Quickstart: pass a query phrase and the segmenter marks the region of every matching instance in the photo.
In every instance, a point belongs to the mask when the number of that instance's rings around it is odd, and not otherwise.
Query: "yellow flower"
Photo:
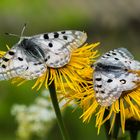
[[[132,114],[131,105],[129,108],[125,109],[125,111],[126,121],[127,119],[131,119],[131,118],[137,121],[140,121],[140,116],[139,118],[140,111],[138,106],[135,106],[137,111],[138,116],[137,114],[136,116],[133,112]]]
[[[109,107],[103,106],[102,106],[96,101],[95,94],[93,89],[93,85],[91,85],[86,91],[79,93],[68,94],[70,95],[66,97],[68,97],[71,100],[76,99],[83,110],[84,113],[82,114],[81,118],[83,118],[83,122],[89,122],[93,114],[97,115],[96,116],[96,126],[98,129],[98,134],[99,134],[101,126],[108,120],[111,119],[111,127],[109,133],[110,133],[114,125],[116,114],[120,114],[121,125],[123,134],[125,131],[125,120],[129,117],[125,115],[128,114],[129,114],[130,117],[134,116],[138,119],[140,119],[140,107],[139,109],[140,103],[140,87],[132,91],[129,91],[127,94],[123,95],[110,106]],[[104,119],[104,115],[106,108],[109,112],[109,114]]]
[[[83,122],[89,122],[92,116],[95,115],[96,117],[96,126],[98,129],[98,134],[99,134],[101,126],[108,120],[110,119],[111,120],[111,124],[109,132],[110,134],[112,130],[115,122],[116,116],[117,114],[120,115],[120,119],[122,131],[124,134],[125,130],[125,120],[131,117],[137,118],[137,120],[140,120],[140,86],[138,83],[137,88],[136,88],[132,90],[126,91],[121,94],[120,98],[115,101],[109,106],[103,106],[99,103],[98,103],[96,98],[95,96],[95,92],[93,88],[95,86],[93,86],[94,84],[92,80],[92,76],[91,75],[91,80],[92,84],[90,84],[88,88],[84,89],[83,88],[83,92],[74,92],[66,96],[68,97],[70,102],[71,101],[76,100],[79,106],[83,109],[83,113],[80,118],[83,118]],[[94,73],[93,69],[88,69],[88,73],[90,73],[94,74]],[[105,116],[105,111],[109,112],[107,116]],[[134,71],[139,75],[140,75],[140,72],[138,71]],[[86,73],[86,68],[85,71],[82,73]],[[89,78],[90,80],[90,75]],[[132,72],[131,70],[130,72]]]
[[[0,51],[0,58],[4,56],[5,52],[4,51]]]
[[[64,66],[60,68],[49,68],[49,72],[48,70],[42,75],[44,76],[39,77],[36,82],[32,88],[37,88],[38,91],[42,86],[44,84],[47,89],[48,87],[48,85],[51,84],[52,81],[54,81],[56,88],[56,89],[61,88],[59,89],[65,92],[65,85],[69,86],[72,90],[79,91],[81,91],[82,87],[84,86],[83,83],[85,84],[89,83],[80,75],[80,72],[84,69],[88,67],[87,64],[91,65],[90,64],[92,58],[92,61],[95,61],[95,59],[98,55],[98,51],[96,49],[94,52],[94,48],[100,44],[98,43],[94,43],[96,44],[89,44],[91,45],[86,44],[83,46],[74,50],[72,53],[70,62]],[[50,73],[50,77],[49,75]]]

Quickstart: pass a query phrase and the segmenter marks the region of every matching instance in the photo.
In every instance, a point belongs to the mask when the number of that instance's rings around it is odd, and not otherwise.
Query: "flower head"
[[[122,96],[118,99],[110,106],[101,106],[97,101],[95,97],[95,93],[93,89],[92,88],[87,91],[82,95],[77,95],[77,99],[80,100],[80,106],[83,108],[84,112],[82,116],[84,122],[87,121],[89,121],[93,114],[96,114],[96,125],[98,128],[98,134],[101,127],[106,121],[110,119],[112,120],[111,124],[110,133],[112,129],[115,121],[116,115],[117,114],[119,113],[120,114],[120,118],[121,122],[122,131],[124,134],[125,128],[125,121],[127,117],[126,114],[126,110],[128,111],[130,116],[134,116],[140,119],[140,107],[139,109],[140,101],[140,96],[139,94],[140,90],[140,86],[139,88],[129,92],[124,96]],[[106,109],[109,110],[109,114],[104,119],[104,114]]]
[[[65,85],[67,85],[73,90],[77,91],[81,91],[81,90],[83,83],[86,84],[89,82],[87,80],[81,76],[81,71],[82,73],[83,69],[88,69],[88,66],[91,62],[91,58],[93,62],[98,55],[98,51],[93,51],[95,47],[99,45],[99,43],[95,43],[95,44],[88,45],[86,44],[83,46],[74,50],[71,55],[71,59],[69,63],[62,67],[58,68],[49,68],[49,71],[46,71],[42,76],[38,78],[35,84],[32,88],[34,88],[38,87],[38,90],[44,84],[47,89],[49,83],[50,85],[53,80],[55,83],[56,89],[59,88],[64,91],[65,91]],[[85,76],[85,74],[82,75]]]
[[[96,127],[98,127],[98,134],[99,132],[101,127],[106,121],[110,119],[111,121],[110,133],[113,128],[115,122],[116,116],[118,113],[120,115],[120,119],[122,131],[124,134],[125,130],[125,121],[127,118],[128,111],[130,116],[135,116],[135,117],[140,119],[140,107],[139,109],[140,103],[140,83],[139,85],[140,77],[140,64],[139,62],[134,60],[130,57],[130,53],[125,49],[121,49],[121,51],[119,50],[110,51],[97,60],[95,64],[94,69],[90,69],[93,74],[93,80],[94,78],[92,85],[88,85],[90,87],[85,90],[84,88],[82,92],[70,94],[69,95],[70,100],[76,99],[83,110],[83,114],[82,114],[81,118],[83,118],[83,122],[89,122],[94,113],[95,115],[96,113]],[[125,62],[121,57],[121,56],[117,54],[117,52],[121,54],[123,58],[124,56],[125,58]],[[105,114],[106,109],[109,112],[107,116]],[[116,63],[114,58],[117,58],[119,56],[120,61],[116,59]],[[121,79],[125,80],[126,83],[122,82],[121,83]],[[92,81],[92,76],[91,79]],[[110,79],[109,81],[107,80]]]

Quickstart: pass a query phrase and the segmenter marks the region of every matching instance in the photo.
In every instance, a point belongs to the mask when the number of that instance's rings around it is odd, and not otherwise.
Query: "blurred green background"
[[[5,32],[20,34],[23,24],[26,23],[28,25],[24,34],[28,36],[32,35],[46,32],[50,32],[60,30],[72,29],[85,31],[88,35],[88,42],[90,43],[100,41],[102,45],[98,48],[102,53],[114,48],[121,47],[125,47],[129,49],[139,61],[140,59],[139,50],[140,40],[140,0],[124,0],[126,1],[118,0],[69,0],[27,0],[0,0],[0,44],[1,50],[6,50],[5,44],[11,46],[16,43],[18,39],[14,37],[9,37],[4,35]],[[16,138],[15,132],[17,127],[14,117],[11,116],[10,111],[12,105],[16,103],[21,104],[31,104],[38,95],[39,97],[39,92],[30,89],[34,82],[29,82],[19,87],[17,87],[6,81],[2,81],[0,84],[0,92],[1,90],[0,99],[0,140],[15,140]],[[95,124],[94,119],[88,124],[83,124],[79,117],[81,115],[81,111],[76,111],[72,114],[72,110],[68,109],[65,114],[65,121],[72,140],[82,140],[105,139],[104,129],[103,127],[99,136],[95,135],[97,131],[94,126]],[[50,140],[62,140],[60,133],[56,124],[49,133],[48,138]]]

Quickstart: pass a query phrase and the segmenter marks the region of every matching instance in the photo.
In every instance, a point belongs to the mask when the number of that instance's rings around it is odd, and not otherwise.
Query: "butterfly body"
[[[135,71],[140,70],[140,62],[137,61],[133,59],[133,57],[130,53],[129,51],[124,48],[120,48],[118,49],[117,49],[110,51],[97,60],[94,70],[93,78],[94,80],[94,84],[95,96],[99,104],[103,106],[109,106],[120,97],[123,93],[133,89],[137,87],[137,83],[140,82],[140,77],[135,73],[129,72],[131,71]]]
[[[65,31],[61,31],[49,33],[46,33],[29,37],[21,37],[20,41],[13,46],[0,60],[0,80],[5,80],[13,78],[18,77],[25,79],[34,79],[42,75],[47,69],[47,67],[58,68],[65,66],[70,60],[73,49],[80,47],[86,40],[87,37],[85,33],[80,31],[74,31],[69,30]]]

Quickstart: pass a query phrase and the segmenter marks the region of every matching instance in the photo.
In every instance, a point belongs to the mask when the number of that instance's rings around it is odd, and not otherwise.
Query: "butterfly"
[[[98,103],[102,106],[109,106],[114,102],[124,93],[131,90],[135,89],[138,85],[137,83],[140,82],[140,77],[135,73],[131,71],[136,71],[140,70],[140,62],[139,62],[135,60],[134,59],[131,53],[125,48],[119,48],[110,51],[101,56],[96,62],[94,68],[93,78],[95,94],[95,97]]]
[[[17,43],[10,49],[8,51],[1,59],[0,57],[0,80],[6,80],[18,77],[29,80],[34,79],[41,76],[47,69],[49,67],[55,68],[59,68],[65,66],[70,61],[71,57],[71,52],[75,49],[79,47],[86,41],[87,37],[86,33],[79,31],[71,30],[67,30],[65,31],[61,31],[46,33],[41,34],[28,37],[21,36],[19,42]]]

